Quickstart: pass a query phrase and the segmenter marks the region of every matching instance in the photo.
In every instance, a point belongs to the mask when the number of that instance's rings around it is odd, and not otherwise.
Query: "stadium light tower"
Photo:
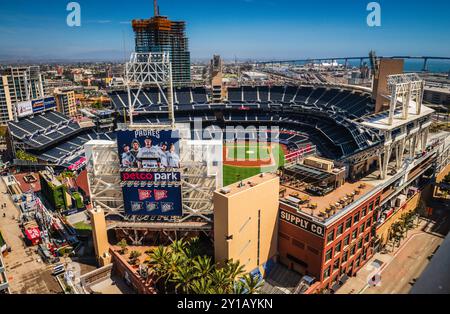
[[[398,105],[398,101],[401,100],[402,119],[407,120],[409,116],[409,107],[413,100],[415,103],[415,114],[420,116],[422,105],[425,82],[415,73],[392,75],[388,76],[388,89],[391,94],[388,124],[392,126],[395,111]]]
[[[130,127],[137,128],[148,128],[148,125],[138,125],[133,122],[134,113],[140,107],[136,105],[142,89],[148,86],[157,86],[168,106],[168,113],[170,125],[160,125],[158,126],[152,125],[153,128],[165,128],[169,127],[173,129],[175,126],[173,95],[172,64],[171,66],[170,56],[168,52],[159,52],[155,53],[131,53],[130,61],[126,63],[125,74],[125,83],[127,87],[129,108]],[[164,90],[165,87],[167,90],[167,96]]]

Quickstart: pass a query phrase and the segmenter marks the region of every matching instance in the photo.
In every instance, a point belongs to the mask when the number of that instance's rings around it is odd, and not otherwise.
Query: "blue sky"
[[[370,49],[375,49],[379,55],[423,55],[450,56],[450,0],[386,0],[378,1],[382,9],[382,27],[369,28],[366,23],[368,0],[165,0],[159,0],[161,14],[175,20],[186,20],[192,58],[208,58],[216,52],[227,58],[241,58],[270,59],[354,56],[367,55]],[[122,58],[135,47],[130,21],[135,18],[147,18],[153,15],[153,0],[80,0],[82,26],[71,28],[66,25],[68,0],[0,0],[0,58],[57,58],[61,59]]]

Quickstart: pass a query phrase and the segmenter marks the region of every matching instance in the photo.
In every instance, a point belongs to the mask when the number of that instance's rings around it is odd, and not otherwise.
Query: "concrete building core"
[[[171,61],[174,87],[189,86],[191,82],[190,55],[188,47],[188,39],[186,35],[186,23],[183,21],[170,21],[167,17],[159,15],[158,5],[155,0],[155,16],[149,19],[133,20],[132,25],[135,35],[136,53],[163,52],[169,52]]]
[[[279,177],[274,174],[264,174],[249,178],[242,182],[237,183],[221,189],[214,193],[214,236],[215,258],[216,262],[222,263],[229,260],[239,261],[246,272],[265,276],[268,266],[277,253],[278,214],[279,200]]]
[[[111,256],[109,252],[110,246],[108,241],[106,223],[104,211],[99,207],[98,207],[89,211],[91,221],[94,244],[96,257],[100,267],[106,266],[111,263]]]
[[[373,97],[376,101],[375,108],[375,113],[378,113],[389,108],[389,99],[386,98],[385,95],[390,95],[388,88],[388,83],[387,79],[389,75],[402,74],[404,70],[404,59],[379,59],[378,72],[374,75],[373,93]]]

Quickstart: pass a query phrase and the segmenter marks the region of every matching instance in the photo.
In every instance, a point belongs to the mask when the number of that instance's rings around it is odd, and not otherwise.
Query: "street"
[[[23,236],[18,224],[17,219],[19,216],[19,211],[10,198],[9,194],[6,194],[6,187],[2,179],[0,181],[0,204],[6,203],[6,208],[1,210],[0,215],[0,229],[7,243],[11,248],[11,252],[4,259],[11,292],[14,294],[39,294],[60,293],[62,291],[59,285],[52,275],[52,266],[44,263],[37,252],[35,247],[27,247],[22,239]],[[4,213],[7,217],[2,217]]]
[[[403,240],[399,248],[395,248],[394,252],[390,252],[386,254],[377,253],[359,272],[357,276],[349,279],[346,284],[337,291],[336,294],[405,294],[409,293],[414,283],[420,276],[429,263],[432,256],[438,249],[450,229],[450,219],[447,211],[443,210],[436,210],[431,220],[423,220],[417,228],[409,231],[407,239]],[[371,264],[376,260],[383,262],[380,270],[381,280],[379,285],[375,286],[369,286],[367,282],[369,277],[373,276],[374,269]]]

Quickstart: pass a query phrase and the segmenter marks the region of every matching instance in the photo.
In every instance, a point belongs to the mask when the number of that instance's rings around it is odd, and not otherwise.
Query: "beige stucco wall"
[[[100,266],[104,266],[110,263],[111,259],[109,252],[110,248],[107,235],[107,229],[105,217],[103,210],[99,208],[89,211],[91,221],[93,237],[94,246],[97,260]]]
[[[216,262],[222,262],[228,259],[239,260],[244,267],[246,272],[252,271],[266,262],[277,254],[278,213],[279,199],[279,179],[277,176],[267,175],[267,179],[253,187],[231,195],[224,195],[217,191],[214,195],[214,234],[215,254]],[[226,236],[232,236],[231,240],[226,240]],[[259,243],[259,262],[258,259],[258,241]],[[260,212],[259,224],[258,222],[258,212]],[[258,239],[258,223],[259,225],[259,242]],[[252,181],[252,177],[245,181]],[[261,272],[264,273],[261,267],[260,268]]]

